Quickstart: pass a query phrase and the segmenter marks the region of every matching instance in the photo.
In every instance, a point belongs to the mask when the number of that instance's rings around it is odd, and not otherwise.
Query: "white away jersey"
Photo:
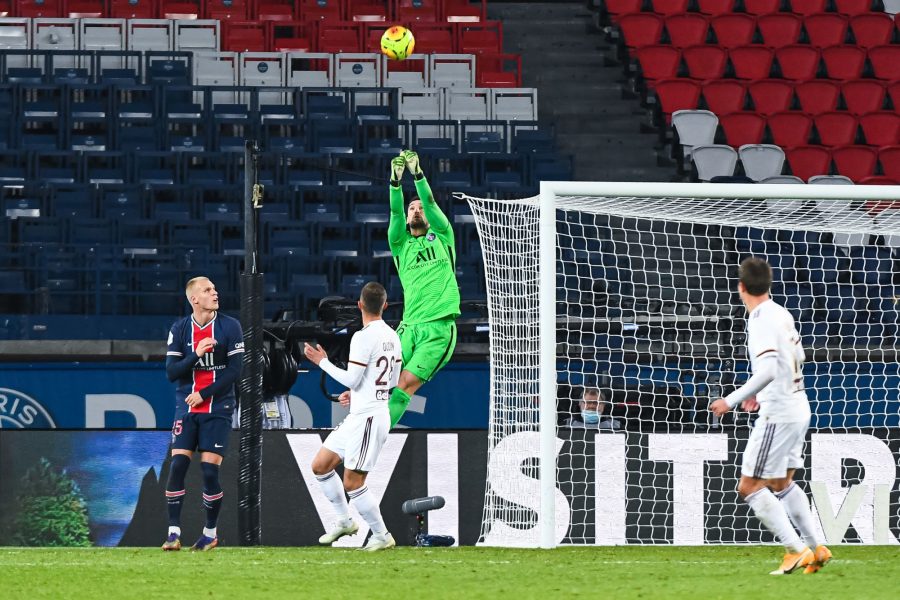
[[[776,377],[757,394],[756,398],[760,405],[759,414],[774,422],[793,422],[808,421],[810,417],[810,408],[804,388],[802,369],[806,357],[792,314],[771,299],[762,303],[750,313],[748,321],[748,349],[752,370],[756,373],[758,361],[775,354],[778,363]]]
[[[399,337],[395,331],[381,319],[372,322],[352,336],[348,363],[366,368],[357,387],[351,390],[350,414],[366,414],[378,409],[386,409],[391,389],[397,385],[401,369],[401,349]]]

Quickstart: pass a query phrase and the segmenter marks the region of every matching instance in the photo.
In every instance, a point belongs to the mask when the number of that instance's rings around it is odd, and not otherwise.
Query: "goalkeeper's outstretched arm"
[[[421,168],[417,153],[411,150],[407,150],[400,155],[404,157],[407,166],[413,175],[416,189],[419,198],[422,203],[422,208],[429,225],[436,233],[443,234],[451,231],[451,226],[449,221],[436,202],[430,187]]]
[[[391,176],[389,189],[390,199],[390,215],[388,229],[388,240],[390,245],[400,244],[403,240],[403,236],[406,228],[406,218],[404,212],[404,199],[401,184],[401,179],[406,166],[406,160],[401,154],[391,161]]]

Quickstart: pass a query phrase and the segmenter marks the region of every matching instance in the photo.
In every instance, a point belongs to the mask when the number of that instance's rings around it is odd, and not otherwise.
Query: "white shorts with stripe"
[[[367,414],[350,414],[329,434],[324,443],[324,447],[339,455],[343,461],[344,467],[355,471],[370,472],[374,467],[381,450],[387,438],[390,427],[390,414],[385,405],[384,409]]]
[[[788,469],[804,468],[804,444],[809,422],[771,422],[764,418],[758,418],[753,428],[743,455],[742,476],[764,479],[784,478]]]

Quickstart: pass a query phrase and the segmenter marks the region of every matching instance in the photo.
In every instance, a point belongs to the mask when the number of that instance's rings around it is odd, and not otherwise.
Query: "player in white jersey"
[[[760,411],[744,452],[738,492],[763,524],[785,546],[786,552],[781,565],[772,575],[788,574],[803,567],[803,573],[815,573],[830,560],[832,555],[815,526],[807,497],[793,480],[795,470],[804,466],[803,450],[811,413],[804,387],[802,370],[805,354],[792,314],[769,297],[773,273],[767,262],[757,258],[747,258],[740,264],[738,290],[749,315],[747,329],[747,344],[753,374],[745,384],[724,398],[718,399],[709,406],[715,415],[721,416],[740,404],[747,411]]]
[[[367,473],[374,467],[390,430],[390,417],[388,402],[392,389],[397,385],[401,368],[401,347],[398,335],[382,318],[383,309],[387,306],[384,286],[370,281],[363,287],[358,305],[362,314],[363,328],[352,336],[347,370],[340,369],[330,362],[324,350],[319,346],[305,345],[304,354],[333,378],[351,389],[341,395],[341,403],[350,407],[350,414],[327,438],[312,462],[312,469],[324,493],[337,512],[338,520],[333,528],[318,539],[321,544],[331,544],[342,536],[355,534],[360,527],[350,516],[345,490],[350,502],[370,527],[372,535],[364,549],[372,551],[394,547],[395,542],[385,525],[380,512],[378,501],[365,485]],[[334,470],[342,461],[344,465],[343,487]]]

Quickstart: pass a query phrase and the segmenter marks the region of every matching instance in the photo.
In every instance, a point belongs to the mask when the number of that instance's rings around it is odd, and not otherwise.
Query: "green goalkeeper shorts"
[[[455,321],[452,317],[439,320],[417,324],[409,324],[401,323],[397,330],[401,343],[403,369],[412,373],[423,381],[429,381],[451,358],[456,345],[457,337],[457,330]]]

